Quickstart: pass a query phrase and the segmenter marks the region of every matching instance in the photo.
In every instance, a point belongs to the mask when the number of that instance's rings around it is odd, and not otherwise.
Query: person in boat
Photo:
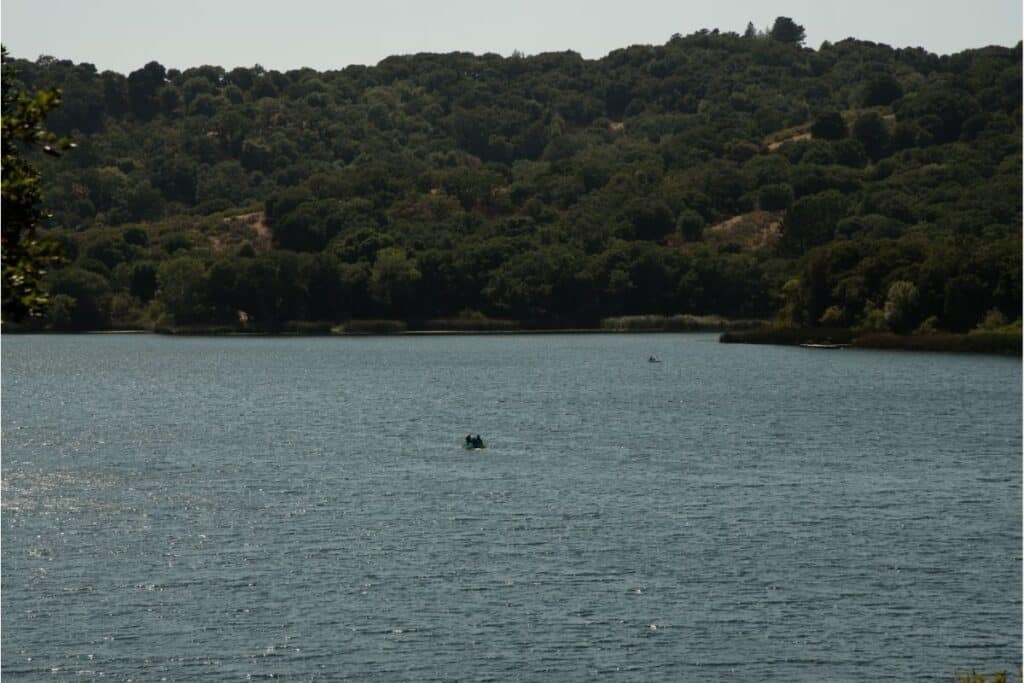
[[[472,446],[474,442],[474,438],[472,433],[470,433],[466,435],[465,440],[465,444],[468,446]]]
[[[472,445],[476,448],[483,448],[484,444],[481,436],[478,434],[473,437]]]

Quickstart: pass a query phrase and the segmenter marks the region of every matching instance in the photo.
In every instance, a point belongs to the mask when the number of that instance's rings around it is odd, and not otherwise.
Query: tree
[[[158,92],[163,85],[166,77],[166,69],[156,61],[151,61],[142,68],[129,74],[127,81],[129,105],[136,117],[143,121],[151,119],[159,110]]]
[[[169,201],[178,201],[191,206],[196,199],[197,169],[196,164],[182,155],[164,154],[155,160],[152,176],[152,183]]]
[[[129,291],[131,295],[137,298],[145,304],[155,296],[158,286],[156,269],[152,263],[144,262],[135,264],[130,272]]]
[[[588,305],[588,295],[592,292],[581,252],[565,245],[549,245],[531,251],[518,254],[493,271],[483,293],[494,309],[521,319],[534,319],[581,315]]]
[[[962,332],[972,329],[982,317],[988,308],[989,294],[984,285],[978,278],[969,274],[958,276],[948,281],[945,286],[942,319],[945,327],[956,332]]]
[[[884,312],[886,323],[895,332],[904,333],[909,331],[915,327],[919,297],[918,290],[913,283],[906,281],[896,281],[889,287],[884,307]]]
[[[655,241],[660,240],[673,230],[675,226],[675,219],[670,208],[664,201],[658,200],[653,201],[641,198],[636,198],[627,205],[625,211],[626,215],[632,224],[635,239]]]
[[[794,22],[791,18],[785,17],[777,17],[769,33],[770,38],[777,41],[789,44],[798,45],[802,45],[805,39],[805,31],[804,27]]]
[[[846,138],[848,139],[839,140],[832,143],[832,148],[835,155],[836,163],[853,168],[863,168],[868,162],[868,156],[862,144],[857,140]]]
[[[103,329],[107,324],[110,294],[109,285],[103,277],[95,273],[75,267],[69,267],[51,273],[47,278],[48,289],[53,298],[60,298],[62,311],[58,313],[66,329],[87,330]]]
[[[687,241],[697,241],[701,239],[705,225],[703,217],[697,212],[688,208],[681,211],[678,216],[676,226],[682,238]]]
[[[852,129],[852,137],[861,143],[870,157],[874,159],[879,159],[889,143],[889,134],[884,121],[878,113],[872,111],[861,115],[855,122]]]
[[[776,211],[788,209],[793,200],[793,191],[791,185],[784,184],[775,184],[765,185],[760,188],[758,195],[759,204],[762,209],[770,211]]]
[[[811,132],[814,138],[819,138],[829,140],[838,140],[846,137],[847,133],[847,126],[841,115],[835,111],[829,111],[823,113],[817,117],[811,127]]]
[[[39,90],[31,96],[21,88],[14,71],[9,65],[6,48],[2,47],[2,178],[2,207],[3,223],[2,238],[2,319],[15,322],[42,315],[48,298],[41,288],[40,281],[48,265],[60,259],[61,249],[53,240],[36,240],[36,230],[49,215],[40,207],[43,198],[40,186],[41,176],[34,166],[21,156],[31,148],[41,148],[43,152],[55,155],[72,146],[67,139],[57,140],[55,135],[44,128],[46,114],[61,105],[61,94],[55,90]]]
[[[960,135],[963,122],[980,111],[981,107],[971,95],[948,86],[944,87],[935,84],[916,93],[914,97],[905,97],[897,102],[894,108],[898,119],[902,121],[910,119],[917,120],[921,128],[929,132],[937,142],[946,142],[956,140]]]
[[[179,91],[173,85],[165,85],[159,92],[158,98],[160,111],[166,116],[172,116],[177,112],[181,104],[181,97]]]
[[[381,250],[378,254],[371,273],[369,285],[370,292],[374,299],[395,313],[407,313],[416,294],[416,287],[422,276],[415,261],[408,257],[404,249],[392,247]]]
[[[883,105],[888,105],[900,98],[903,94],[903,90],[902,86],[898,80],[890,74],[884,73],[873,78],[865,85],[863,93],[863,105],[869,107]]]
[[[822,244],[834,238],[837,223],[847,214],[847,201],[838,191],[831,190],[825,192],[801,198],[794,202],[786,215],[782,225],[783,243],[796,253],[801,254],[811,247]]]
[[[864,307],[860,322],[854,329],[859,333],[883,332],[888,331],[887,323],[885,317],[884,311],[880,309],[872,302],[868,301]]]
[[[182,256],[160,264],[157,273],[158,290],[157,295],[178,324],[200,322],[205,320],[205,304],[206,268],[200,260],[190,256]]]

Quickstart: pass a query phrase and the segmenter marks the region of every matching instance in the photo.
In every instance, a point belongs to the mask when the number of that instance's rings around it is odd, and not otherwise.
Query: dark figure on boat
[[[483,448],[484,444],[482,438],[479,434],[474,435],[470,433],[466,435],[465,444],[467,448]]]

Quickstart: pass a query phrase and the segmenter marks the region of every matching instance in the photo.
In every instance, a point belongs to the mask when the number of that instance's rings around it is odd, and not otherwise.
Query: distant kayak
[[[649,364],[650,363],[661,363],[662,361],[654,356],[650,356],[648,359]]]
[[[479,434],[473,434],[471,433],[466,436],[463,442],[463,447],[467,450],[481,449],[486,448],[486,446],[482,438]]]

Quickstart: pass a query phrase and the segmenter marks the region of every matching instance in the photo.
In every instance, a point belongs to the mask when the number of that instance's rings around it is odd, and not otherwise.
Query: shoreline
[[[381,319],[352,319],[341,322],[329,321],[286,321],[268,328],[249,324],[159,324],[152,326],[127,326],[108,329],[78,330],[50,330],[16,326],[0,327],[0,333],[17,334],[29,333],[50,334],[132,334],[147,333],[177,336],[414,336],[522,334],[674,333],[691,332],[718,333],[759,329],[768,322],[761,319],[732,319],[714,315],[642,315],[607,318],[580,324],[570,319],[544,321],[489,318]]]
[[[541,335],[640,334],[723,334],[723,328],[707,329],[667,330],[663,329],[633,330],[595,328],[553,328],[547,329],[521,328],[497,330],[453,330],[439,329],[405,330],[389,332],[354,331],[350,332],[272,331],[243,331],[188,329],[162,330],[128,329],[94,330],[4,330],[2,335],[34,335],[57,336],[80,335],[147,335],[177,337],[380,337],[452,336]]]
[[[1022,356],[1023,349],[1021,332],[997,331],[976,331],[968,333],[941,333],[922,335],[901,335],[893,333],[855,333],[851,330],[839,328],[766,328],[754,330],[723,332],[719,340],[723,343],[758,344],[801,347],[819,351],[844,349],[965,353],[977,353],[1008,356]]]
[[[411,337],[547,335],[654,334],[718,334],[718,343],[801,347],[816,352],[850,349],[859,350],[975,353],[1018,357],[1024,355],[1024,344],[1020,333],[979,332],[959,334],[947,333],[928,335],[899,335],[891,333],[876,333],[857,335],[846,329],[822,330],[791,328],[769,329],[725,329],[718,327],[682,329],[613,329],[596,327],[485,329],[442,329],[360,330],[346,331],[341,329],[260,331],[254,330],[231,330],[220,328],[197,328],[84,330],[76,331],[29,330],[4,330],[3,335],[148,335],[179,337],[248,337],[252,338],[311,337]]]

